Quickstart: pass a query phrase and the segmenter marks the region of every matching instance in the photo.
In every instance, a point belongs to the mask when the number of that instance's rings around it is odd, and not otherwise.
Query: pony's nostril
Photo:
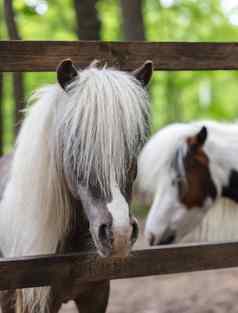
[[[137,223],[136,219],[132,219],[134,220],[131,223],[132,228],[131,243],[133,245],[137,239],[139,234],[139,230],[138,221]]]
[[[176,238],[176,233],[172,231],[169,232],[165,235],[167,236],[163,236],[160,241],[159,244],[162,245],[166,245],[170,244],[174,242]]]
[[[156,239],[155,235],[151,233],[149,236],[148,241],[149,241],[149,245],[152,246],[156,245]]]
[[[107,239],[107,235],[108,231],[107,228],[108,228],[107,224],[101,224],[99,227],[98,235],[100,240],[103,241]]]
[[[113,239],[112,228],[111,230],[111,225],[109,224],[104,223],[99,226],[98,235],[100,241],[104,244],[106,243],[108,246],[108,244],[112,244]]]

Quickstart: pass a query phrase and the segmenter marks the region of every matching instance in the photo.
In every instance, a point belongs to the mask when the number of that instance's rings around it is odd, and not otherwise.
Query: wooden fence
[[[102,258],[94,254],[85,254],[81,253],[77,254],[57,255],[39,256],[0,260],[0,290],[42,286],[56,284],[63,281],[67,281],[74,282],[75,284],[106,279],[114,279],[178,273],[216,269],[238,267],[238,243],[233,243],[179,245],[159,247],[160,248],[134,251],[127,259],[111,258]]]
[[[126,259],[110,258],[101,258],[94,254],[82,254],[56,255],[17,258],[11,259],[0,259],[0,290],[42,286],[54,284],[65,279],[79,283],[98,280],[124,278],[177,273],[216,269],[238,267],[238,242],[210,244],[165,246],[154,249],[135,251]],[[105,61],[110,65],[116,65],[125,70],[132,70],[148,59],[153,60],[155,70],[227,70],[238,69],[238,43],[182,43],[128,42],[72,42],[18,41],[0,41],[0,71],[4,72],[27,71],[54,71],[60,60],[69,57],[79,66],[85,67],[94,59]]]
[[[84,67],[89,64],[92,60],[97,59],[108,62],[111,65],[119,65],[122,70],[132,70],[143,63],[147,59],[153,60],[155,70],[225,70],[238,69],[238,43],[167,43],[145,42],[91,42],[79,41],[75,42],[51,41],[0,41],[0,71],[55,71],[56,66],[63,58],[70,57],[79,66]]]

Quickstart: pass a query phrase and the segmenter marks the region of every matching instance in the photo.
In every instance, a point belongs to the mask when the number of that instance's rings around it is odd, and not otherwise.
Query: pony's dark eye
[[[176,176],[176,177],[172,179],[172,186],[176,186],[176,188],[179,184],[181,180],[182,179],[178,176],[180,175]]]
[[[130,177],[133,181],[136,179],[137,173],[137,161],[133,161],[133,162],[130,167],[128,172]]]
[[[175,179],[173,179],[172,182],[172,186],[175,186],[177,184],[177,180]]]

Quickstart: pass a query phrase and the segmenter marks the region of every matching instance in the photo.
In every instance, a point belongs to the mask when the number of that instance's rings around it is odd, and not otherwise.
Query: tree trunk
[[[4,146],[3,148],[4,143],[3,136],[4,131],[3,128],[3,119],[4,121],[3,112],[3,74],[4,73],[0,72],[0,156],[3,155],[3,150]]]
[[[76,14],[77,26],[77,34],[79,39],[82,40],[100,40],[101,34],[101,22],[99,18],[98,13],[96,8],[97,0],[73,0]]]
[[[4,100],[3,99],[3,74],[4,73],[0,72],[0,156],[4,155],[3,154],[4,146],[4,127],[3,123],[4,119],[3,104]],[[0,18],[2,18],[2,14],[0,12]],[[2,34],[1,32],[0,37],[2,40]],[[2,26],[1,24],[0,26]]]
[[[23,74],[19,72],[20,73],[13,73],[13,86],[15,102],[15,114],[14,118],[15,128],[15,135],[17,135],[20,125],[22,118],[22,111],[24,108],[24,79]],[[15,17],[12,0],[4,0],[5,19],[9,38],[12,40],[21,40],[20,36],[15,19]]]
[[[144,27],[143,14],[142,10],[143,0],[120,0],[121,5],[121,9],[123,21],[123,27],[124,39],[128,41],[144,41],[145,39],[145,32]]]

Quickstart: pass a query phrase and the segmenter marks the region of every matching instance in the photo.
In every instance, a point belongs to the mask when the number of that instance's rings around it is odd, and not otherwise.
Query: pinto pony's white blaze
[[[141,190],[147,192],[153,196],[153,202],[146,222],[145,233],[146,237],[151,241],[152,237],[156,243],[162,243],[165,238],[169,235],[168,230],[172,230],[178,241],[183,239],[188,233],[193,232],[195,240],[222,239],[233,239],[238,237],[238,233],[233,224],[237,225],[238,211],[237,204],[230,202],[224,206],[223,196],[238,202],[237,194],[234,195],[235,188],[238,188],[236,177],[238,170],[238,124],[231,124],[219,123],[208,121],[202,121],[185,124],[173,124],[164,128],[154,135],[144,148],[139,158],[138,167],[138,178],[137,182]],[[187,207],[181,199],[179,185],[182,179],[185,186],[185,194],[189,187],[186,183],[186,178],[183,172],[184,168],[180,171],[179,177],[176,167],[174,163],[179,150],[183,156],[177,165],[181,168],[180,162],[186,162],[185,158],[189,150],[189,139],[197,135],[201,130],[204,125],[207,130],[207,137],[198,152],[199,154],[198,159],[205,164],[210,173],[210,178],[213,185],[214,183],[215,192],[213,197],[207,196],[200,205]],[[200,191],[206,188],[203,183],[197,183],[195,192]],[[192,157],[192,152],[186,161],[190,161]],[[198,180],[196,176],[192,180],[194,181]],[[195,168],[197,163],[194,163]]]
[[[117,234],[116,237],[115,241],[113,243],[117,248],[116,250],[123,252],[121,254],[127,255],[128,253],[128,247],[129,239],[131,236],[132,228],[127,226],[131,225],[130,224],[129,212],[129,208],[128,204],[123,196],[120,191],[120,190],[117,185],[115,185],[115,184],[111,186],[112,197],[112,201],[107,205],[108,209],[112,216],[113,220],[113,231]],[[125,252],[121,251],[125,249]],[[117,209],[120,208],[120,210]]]
[[[6,257],[51,253],[55,253],[63,241],[71,226],[74,216],[69,191],[65,177],[65,171],[70,167],[75,171],[76,175],[87,186],[92,172],[96,174],[98,184],[105,195],[112,193],[112,201],[108,206],[113,218],[114,227],[122,234],[123,227],[129,227],[129,208],[119,189],[119,185],[123,187],[126,177],[125,165],[131,162],[137,155],[145,141],[148,118],[149,105],[147,93],[138,81],[130,74],[106,68],[98,69],[93,66],[79,72],[79,76],[67,88],[67,93],[57,84],[39,90],[32,98],[34,104],[29,111],[21,129],[18,139],[10,173],[10,177],[0,204],[0,249]],[[23,290],[23,306],[31,312],[38,304],[40,312],[46,312],[49,287]],[[116,179],[111,191],[111,177]]]

